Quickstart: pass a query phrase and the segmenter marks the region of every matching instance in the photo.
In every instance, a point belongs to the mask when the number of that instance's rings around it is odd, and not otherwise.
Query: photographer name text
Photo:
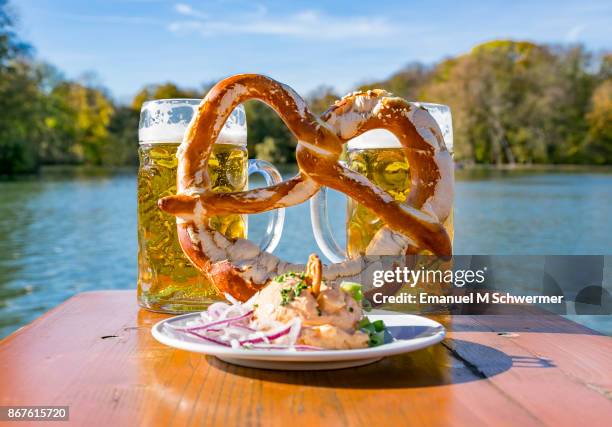
[[[381,292],[373,293],[373,301],[377,304],[440,304],[444,305],[449,304],[531,304],[561,304],[563,301],[563,296],[525,295],[514,295],[507,293],[474,293],[463,295],[444,295],[430,294],[426,292],[421,292],[417,294],[411,294],[403,292],[396,295],[385,295]]]

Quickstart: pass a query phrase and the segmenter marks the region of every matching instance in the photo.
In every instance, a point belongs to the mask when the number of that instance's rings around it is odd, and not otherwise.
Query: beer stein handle
[[[272,253],[280,241],[284,224],[285,214],[285,208],[277,209],[271,212],[271,218],[267,226],[266,231],[259,243],[260,248],[264,251]],[[257,159],[249,159],[248,166],[248,172],[249,176],[255,173],[257,173],[263,176],[267,186],[273,185],[282,182],[283,178],[277,169],[270,163],[266,161]]]
[[[318,193],[313,196],[310,201],[311,221],[314,236],[317,243],[322,252],[330,261],[335,263],[344,261],[347,257],[345,250],[338,244],[333,235],[328,216],[327,193],[328,191],[326,187],[321,187]]]

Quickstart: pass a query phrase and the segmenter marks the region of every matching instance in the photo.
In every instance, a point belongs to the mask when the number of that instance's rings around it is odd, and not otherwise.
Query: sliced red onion
[[[185,331],[188,333],[197,337],[216,344],[229,347],[231,346],[227,343],[223,341],[204,335],[198,333],[193,331]]]
[[[302,322],[300,317],[296,317],[294,320],[289,333],[288,336],[288,340],[290,345],[295,345],[299,336],[300,332],[301,332]]]
[[[280,330],[271,332],[270,333],[266,333],[261,336],[254,338],[243,340],[239,342],[241,345],[248,344],[254,344],[277,339],[286,335],[290,332],[292,324],[289,324]]]
[[[211,327],[236,322],[245,319],[249,317],[253,314],[253,310],[251,310],[246,313],[242,315],[228,318],[211,322],[203,325],[183,328],[184,331],[189,331],[189,332],[197,330],[202,330],[207,329]]]
[[[219,317],[231,307],[227,304],[222,302],[216,302],[209,306],[206,312],[203,312],[213,317]]]
[[[298,317],[285,324],[276,321],[266,325],[258,325],[252,319],[253,311],[250,302],[242,304],[226,294],[226,297],[233,305],[220,302],[214,303],[206,311],[201,313],[201,319],[206,323],[196,322],[190,322],[188,326],[179,327],[168,325],[173,328],[212,343],[233,348],[266,349],[272,349],[294,351],[323,350],[323,348],[306,345],[296,344],[302,328],[302,320]],[[260,327],[265,327],[267,331],[262,331]]]

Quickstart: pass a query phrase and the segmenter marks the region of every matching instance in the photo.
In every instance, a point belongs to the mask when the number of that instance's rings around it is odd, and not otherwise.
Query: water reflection
[[[26,273],[27,264],[31,258],[33,248],[24,237],[34,220],[35,214],[28,206],[29,201],[37,197],[41,190],[36,181],[30,182],[8,182],[2,184],[2,203],[0,203],[0,337],[3,336],[3,331],[25,322],[31,317],[35,317],[39,307],[33,305],[22,310],[17,302],[35,290]]]
[[[83,290],[131,288],[134,282],[135,231],[135,182],[132,174],[101,174],[87,175],[76,170],[68,174],[57,172],[42,175],[38,180],[0,182],[0,336],[4,336],[17,327],[30,321],[75,293]]]

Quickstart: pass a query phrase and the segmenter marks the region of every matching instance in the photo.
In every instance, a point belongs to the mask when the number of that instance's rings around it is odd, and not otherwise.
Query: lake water
[[[77,170],[54,170],[35,178],[16,181],[0,182],[0,337],[5,336],[77,292],[98,289],[129,289],[136,287],[136,179],[134,171],[115,174],[102,173],[96,175],[81,173]],[[459,171],[457,177],[455,212],[455,237],[454,246],[456,254],[610,254],[612,250],[612,174],[604,171],[587,172]],[[275,253],[293,262],[302,262],[309,253],[318,251],[311,231],[308,203],[288,209],[283,237]],[[344,219],[344,198],[336,193],[332,198],[330,211],[339,213],[331,219],[334,229],[339,231],[337,239],[343,241]],[[612,327],[609,316],[597,320],[586,318],[578,320],[607,333]],[[249,227],[252,239],[256,240],[265,219],[265,214],[250,218]]]

